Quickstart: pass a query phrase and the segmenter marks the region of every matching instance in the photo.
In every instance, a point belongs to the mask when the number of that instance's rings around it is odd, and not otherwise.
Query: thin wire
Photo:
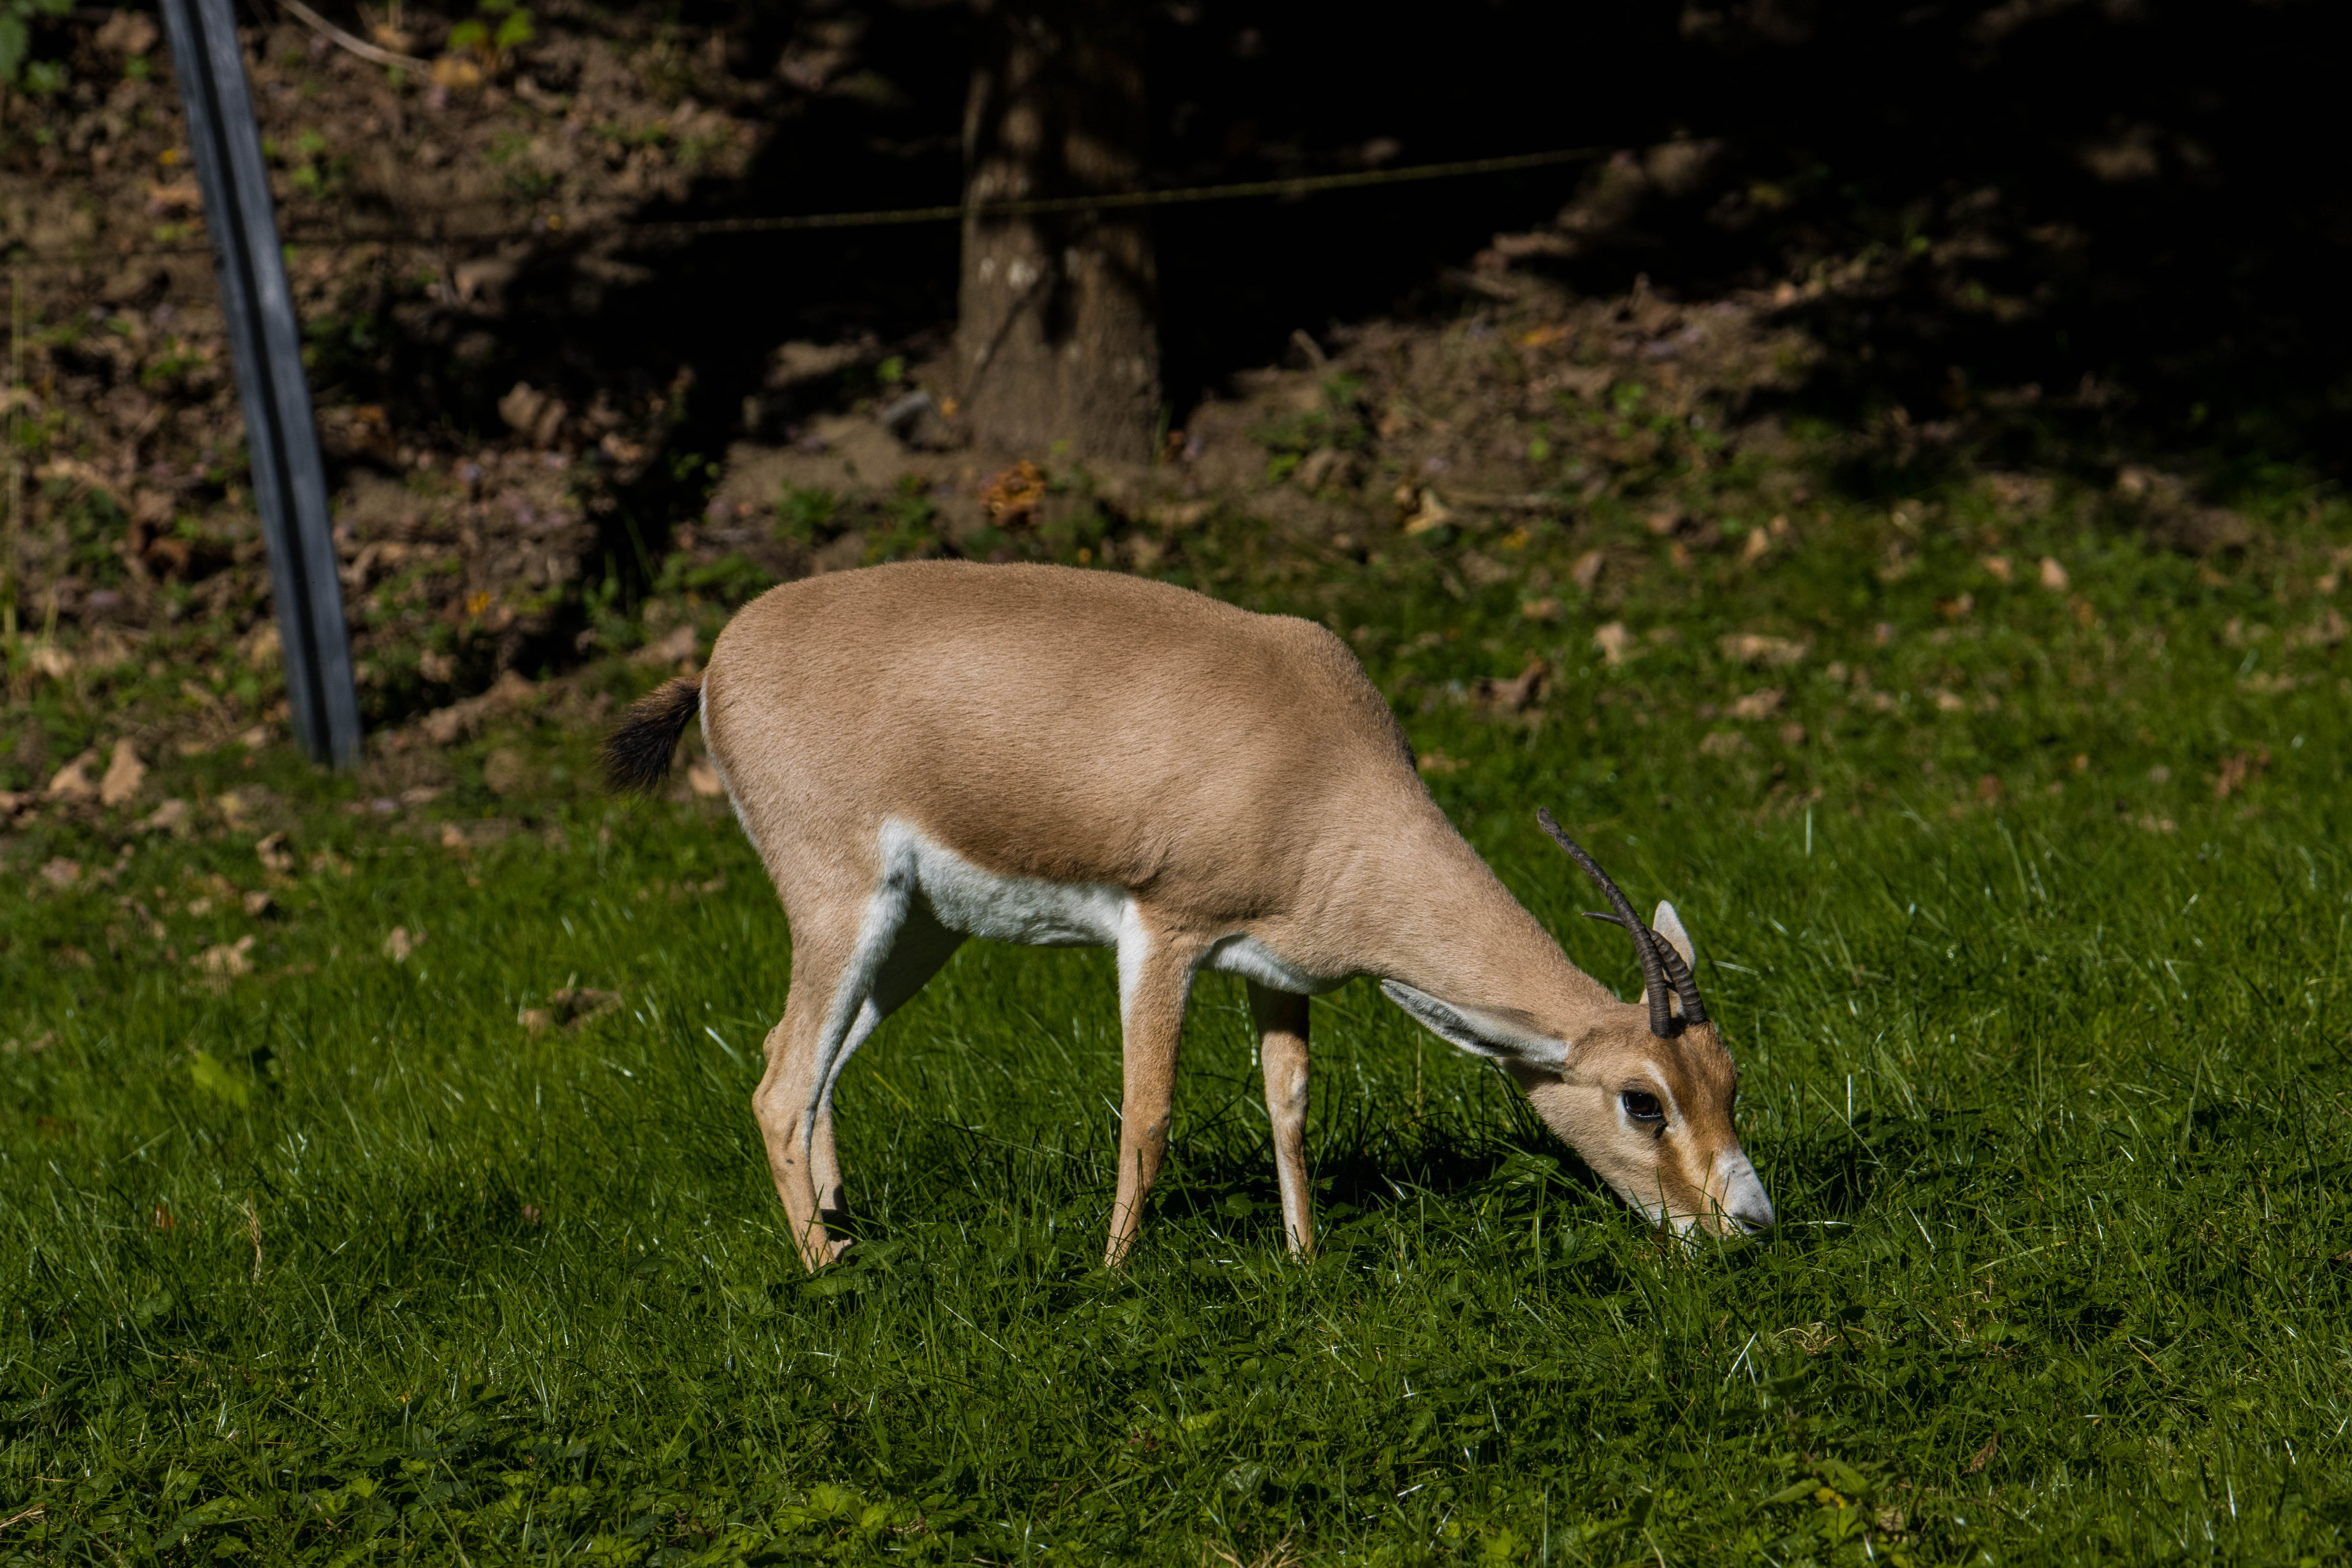
[[[1307,195],[1330,191],[1476,176],[1557,165],[1606,156],[1611,148],[1582,147],[1456,162],[1192,187],[1003,202],[753,217],[609,224],[579,232],[651,237],[694,237],[875,227],[1193,205],[1218,201]],[[559,217],[544,216],[523,227],[440,233],[413,230],[362,234],[289,234],[288,245],[331,247],[367,245],[478,243],[564,232]],[[143,246],[100,253],[23,250],[17,258],[35,265],[80,265],[122,257],[207,253],[205,243]]]

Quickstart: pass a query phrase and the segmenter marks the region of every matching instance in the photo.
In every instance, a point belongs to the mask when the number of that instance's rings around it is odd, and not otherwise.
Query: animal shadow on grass
[[[1551,1137],[1522,1105],[1512,1103],[1502,1118],[1477,1111],[1397,1121],[1361,1107],[1317,1131],[1307,1152],[1319,1246],[1342,1241],[1352,1224],[1402,1206],[1433,1202],[1448,1215],[1476,1194],[1502,1193],[1507,1214],[1532,1209],[1554,1193],[1572,1193],[1614,1203],[1603,1183],[1580,1158]],[[1286,1246],[1272,1146],[1262,1127],[1213,1124],[1194,1130],[1164,1178],[1155,1203],[1171,1221],[1208,1224],[1221,1236],[1277,1250]]]
[[[1979,1111],[1951,1110],[1909,1117],[1868,1110],[1779,1141],[1769,1158],[1775,1202],[1784,1219],[1852,1221],[1869,1209],[1880,1190],[1894,1180],[1908,1194],[1929,1197],[1947,1189],[1957,1193],[1999,1154]]]

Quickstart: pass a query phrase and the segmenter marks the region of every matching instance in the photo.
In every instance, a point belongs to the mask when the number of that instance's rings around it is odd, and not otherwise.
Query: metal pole
[[[162,0],[179,90],[184,107],[246,423],[253,488],[267,539],[290,703],[297,734],[313,760],[343,768],[360,761],[362,732],[320,457],[279,237],[230,0]]]

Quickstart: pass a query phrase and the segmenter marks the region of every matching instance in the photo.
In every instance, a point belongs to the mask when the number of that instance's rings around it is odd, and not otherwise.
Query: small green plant
[[[472,54],[478,58],[486,74],[495,75],[509,62],[512,51],[536,36],[530,12],[512,0],[479,0],[475,16],[453,26],[447,36],[447,49],[454,54]]]
[[[21,84],[30,92],[45,96],[63,88],[66,73],[62,63],[51,61],[27,63],[32,23],[38,17],[65,16],[71,8],[71,0],[0,0],[0,85],[14,87]]]
[[[832,531],[839,503],[835,493],[822,489],[787,486],[781,490],[774,506],[778,539],[811,546]]]
[[[898,493],[881,505],[881,525],[871,531],[865,558],[868,563],[922,557],[934,552],[937,546],[937,508],[926,492],[926,482],[919,476],[909,475],[900,480]]]

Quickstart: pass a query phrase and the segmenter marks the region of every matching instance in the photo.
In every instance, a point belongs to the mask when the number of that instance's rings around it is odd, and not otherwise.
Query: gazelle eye
[[[1656,1097],[1645,1091],[1625,1090],[1621,1097],[1621,1102],[1626,1114],[1638,1121],[1655,1122],[1664,1121],[1664,1112]]]

